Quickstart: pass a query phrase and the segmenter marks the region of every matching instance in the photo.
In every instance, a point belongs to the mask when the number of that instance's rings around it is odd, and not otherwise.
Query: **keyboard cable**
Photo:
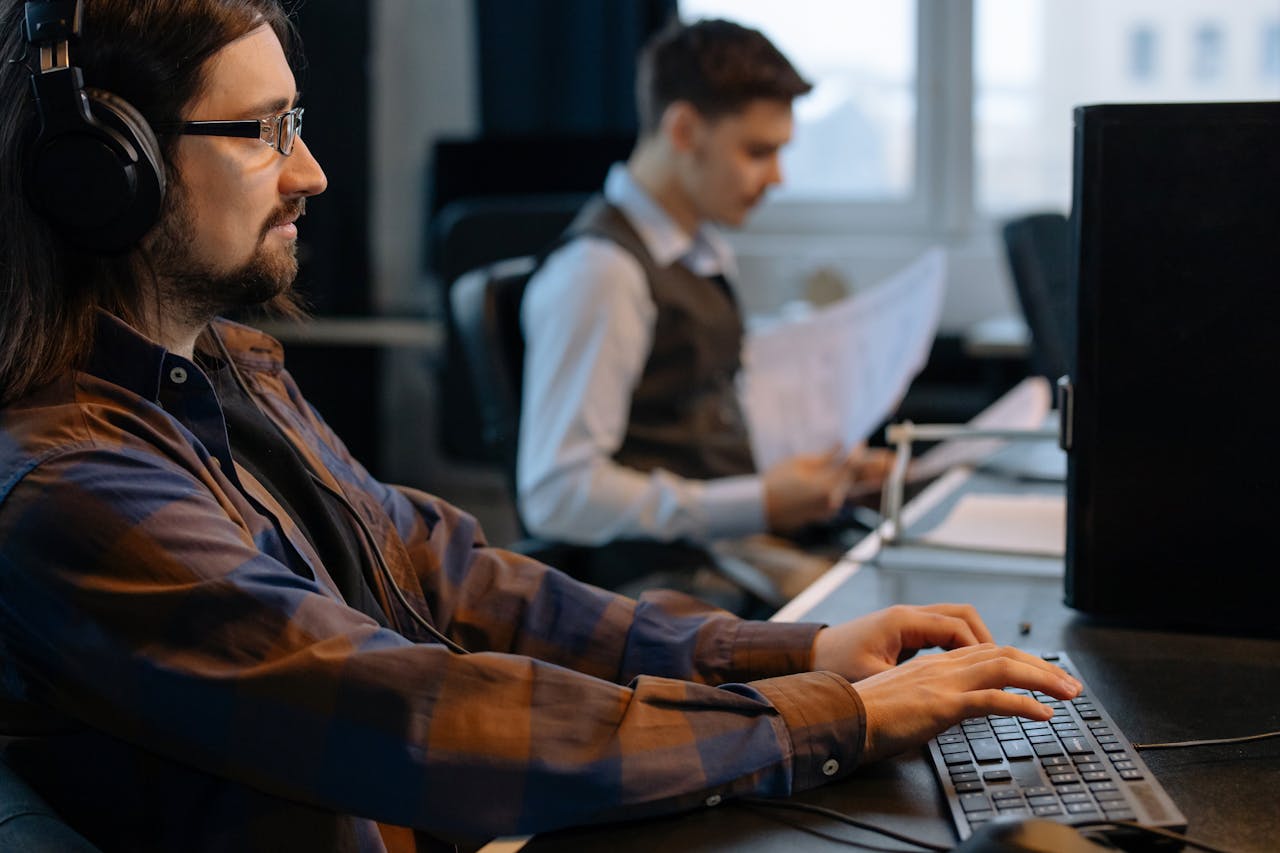
[[[1280,737],[1280,730],[1238,737],[1170,742],[1142,743],[1133,743],[1132,745],[1135,750],[1167,749],[1232,744],[1258,741],[1271,738]]]

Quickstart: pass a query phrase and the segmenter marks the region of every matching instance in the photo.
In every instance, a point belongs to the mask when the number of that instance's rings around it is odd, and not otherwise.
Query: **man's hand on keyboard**
[[[921,744],[943,730],[967,718],[989,715],[1020,716],[1036,720],[1049,720],[1054,712],[1029,695],[1004,692],[1006,686],[1041,692],[1067,701],[1080,691],[1079,683],[1053,664],[1014,648],[983,644],[919,658],[859,681],[856,687],[866,709],[867,721],[863,761],[873,761]]]
[[[934,604],[924,606],[896,605],[848,622],[820,630],[814,644],[814,669],[832,671],[854,681],[891,669],[901,660],[924,648],[938,647],[952,649],[993,642],[992,636],[974,608],[963,604]]]

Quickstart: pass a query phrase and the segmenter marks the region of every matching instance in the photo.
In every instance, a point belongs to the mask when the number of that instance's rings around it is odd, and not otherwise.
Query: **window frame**
[[[972,87],[973,0],[916,0],[916,84],[915,159],[911,193],[902,200],[870,201],[772,198],[754,214],[744,234],[763,236],[802,234],[815,236],[837,234],[913,234],[952,235],[966,232],[974,226],[973,193]]]

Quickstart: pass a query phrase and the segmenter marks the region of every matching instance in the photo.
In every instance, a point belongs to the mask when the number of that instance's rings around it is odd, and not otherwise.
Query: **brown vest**
[[[743,337],[743,321],[735,299],[724,278],[701,278],[679,263],[660,268],[622,212],[598,196],[587,204],[565,233],[565,241],[586,235],[608,239],[631,254],[644,269],[657,314],[651,351],[633,396],[624,442],[613,458],[621,464],[646,472],[660,467],[686,478],[703,479],[754,473],[755,469],[746,427],[735,389]]]

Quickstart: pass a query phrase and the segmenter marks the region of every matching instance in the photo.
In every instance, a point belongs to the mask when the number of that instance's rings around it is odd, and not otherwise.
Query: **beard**
[[[159,285],[159,294],[166,311],[187,324],[201,324],[231,310],[265,305],[278,307],[282,313],[289,314],[296,309],[292,288],[298,273],[296,242],[290,241],[286,248],[268,247],[267,238],[271,228],[300,217],[305,211],[305,197],[293,200],[274,212],[262,226],[258,241],[249,259],[238,266],[222,269],[195,258],[190,248],[190,236],[193,230],[193,213],[180,186],[171,185],[164,212],[147,248],[151,264]]]

